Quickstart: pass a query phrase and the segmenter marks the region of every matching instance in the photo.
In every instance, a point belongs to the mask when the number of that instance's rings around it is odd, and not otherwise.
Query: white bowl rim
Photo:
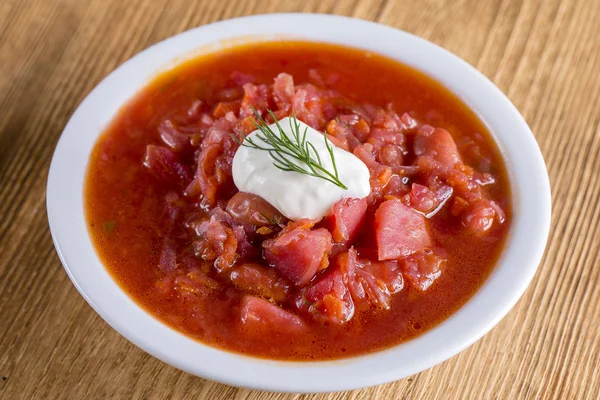
[[[135,55],[100,82],[79,106],[66,126],[56,147],[49,172],[47,190],[47,212],[53,240],[61,262],[76,288],[97,313],[111,326],[138,347],[169,364],[195,375],[231,385],[273,391],[301,393],[339,391],[366,387],[401,379],[429,368],[451,357],[475,342],[496,325],[516,303],[533,277],[543,254],[550,228],[551,206],[550,185],[542,154],[529,127],[508,98],[481,73],[458,57],[430,42],[394,28],[367,21],[332,15],[296,13],[292,14],[270,14],[236,18],[198,27],[164,40]],[[303,40],[335,43],[368,50],[393,58],[424,72],[443,84],[465,102],[487,126],[503,153],[510,175],[513,204],[513,223],[505,249],[497,266],[480,290],[460,309],[437,327],[410,341],[382,351],[341,360],[312,362],[291,362],[259,359],[232,353],[204,345],[176,331],[152,317],[123,292],[100,261],[91,242],[84,217],[83,186],[90,152],[97,138],[120,107],[166,66],[197,50],[224,40],[250,36],[270,39],[281,36]],[[320,26],[318,30],[306,26]]]

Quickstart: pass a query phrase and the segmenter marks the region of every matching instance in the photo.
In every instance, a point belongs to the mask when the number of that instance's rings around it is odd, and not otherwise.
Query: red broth
[[[503,160],[487,129],[459,99],[429,77],[397,62],[369,52],[333,45],[291,41],[242,45],[196,58],[158,76],[122,108],[98,141],[90,157],[85,190],[85,208],[90,235],[100,258],[120,286],[144,309],[164,323],[208,345],[253,356],[289,360],[316,360],[340,358],[382,350],[424,333],[451,315],[479,289],[498,261],[510,226],[511,212],[509,182]],[[326,267],[302,282],[264,258],[266,240],[276,240],[285,224],[236,228],[239,223],[225,213],[227,201],[237,192],[230,178],[230,164],[221,146],[216,160],[202,150],[214,124],[230,132],[220,140],[231,141],[230,133],[244,135],[255,129],[246,108],[251,103],[265,116],[266,107],[287,116],[292,108],[301,108],[298,118],[331,135],[333,142],[347,147],[362,159],[372,153],[372,191],[367,207],[353,237],[340,245],[333,217],[293,232],[305,235],[319,229],[331,249],[319,253],[319,268]],[[338,273],[345,280],[350,260],[359,257],[351,267],[364,272],[367,264],[383,268],[396,279],[395,290],[375,288],[387,292],[378,301],[375,294],[358,293],[368,285],[344,289],[347,293],[331,291],[326,302],[317,283]],[[426,226],[429,244],[414,254],[393,255],[395,242],[406,248],[401,227],[408,223],[399,216],[393,237],[379,237],[380,226],[407,209],[423,211],[410,226]],[[304,102],[275,100],[273,82],[283,84],[289,74],[293,78],[292,95],[303,89]],[[458,148],[461,163],[451,166],[441,154],[444,146],[447,131]],[[421,215],[441,203],[438,211],[428,219]],[[244,269],[261,273],[258,284]],[[349,299],[353,303],[352,316],[347,319]],[[249,251],[242,249],[243,238],[248,239]],[[206,165],[198,170],[198,158]],[[445,187],[454,190],[449,199]],[[261,89],[266,98],[261,104]]]

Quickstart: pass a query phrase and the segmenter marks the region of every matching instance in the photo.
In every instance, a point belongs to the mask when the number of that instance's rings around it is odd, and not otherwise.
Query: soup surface
[[[477,291],[498,261],[510,225],[511,215],[509,184],[501,156],[485,127],[467,107],[441,85],[417,71],[376,54],[334,45],[290,41],[247,44],[198,57],[160,75],[124,106],[99,139],[90,158],[85,193],[87,221],[97,252],[116,281],[136,302],[161,321],[209,345],[254,356],[290,360],[334,359],[380,350],[419,335],[449,317]],[[323,219],[289,221],[261,197],[238,191],[232,179],[232,160],[245,136],[257,129],[257,112],[268,124],[291,115],[328,136],[330,143],[355,155],[369,168],[370,195],[361,199],[344,198],[335,204]]]

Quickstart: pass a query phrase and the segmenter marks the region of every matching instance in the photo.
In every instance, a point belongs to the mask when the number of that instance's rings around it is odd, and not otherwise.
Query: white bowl
[[[47,206],[49,222],[56,249],[64,267],[77,289],[100,316],[126,338],[150,354],[189,373],[232,385],[275,391],[298,392],[318,392],[354,389],[393,381],[422,371],[453,356],[480,338],[501,320],[517,301],[533,277],[543,253],[550,226],[550,187],[543,158],[532,133],[515,107],[486,77],[462,60],[434,44],[404,32],[378,24],[350,18],[312,14],[275,14],[239,18],[207,25],[185,32],[152,46],[124,63],[101,82],[80,105],[65,128],[54,153],[48,179]],[[234,354],[199,343],[163,324],[142,309],[122,291],[103,266],[94,249],[85,223],[83,192],[86,169],[91,151],[99,135],[121,106],[161,70],[192,54],[212,49],[248,36],[265,40],[281,37],[336,43],[377,52],[412,66],[434,77],[462,99],[486,124],[499,146],[507,164],[511,186],[514,217],[506,246],[496,267],[479,291],[457,312],[433,329],[410,341],[382,351],[337,361],[303,362],[270,361]]]

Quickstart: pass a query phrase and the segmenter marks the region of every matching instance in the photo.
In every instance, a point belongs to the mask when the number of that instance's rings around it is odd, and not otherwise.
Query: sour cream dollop
[[[334,204],[342,198],[364,198],[370,194],[369,171],[366,165],[354,155],[334,145],[329,141],[337,166],[339,179],[348,189],[346,190],[326,180],[292,171],[284,171],[273,165],[273,159],[269,152],[244,146],[240,146],[233,158],[232,169],[233,180],[239,190],[260,196],[291,220],[298,220],[304,218],[317,219],[325,216]],[[324,140],[324,135],[298,120],[301,132],[307,129],[306,140],[314,145],[323,165],[328,171],[333,172],[333,165]],[[280,126],[290,138],[293,138],[293,118],[287,117],[278,121]],[[246,136],[259,145],[264,145],[263,141],[257,137],[261,132],[257,130]],[[278,135],[278,128],[274,123],[268,126]],[[306,167],[302,162],[293,161],[298,165]]]

